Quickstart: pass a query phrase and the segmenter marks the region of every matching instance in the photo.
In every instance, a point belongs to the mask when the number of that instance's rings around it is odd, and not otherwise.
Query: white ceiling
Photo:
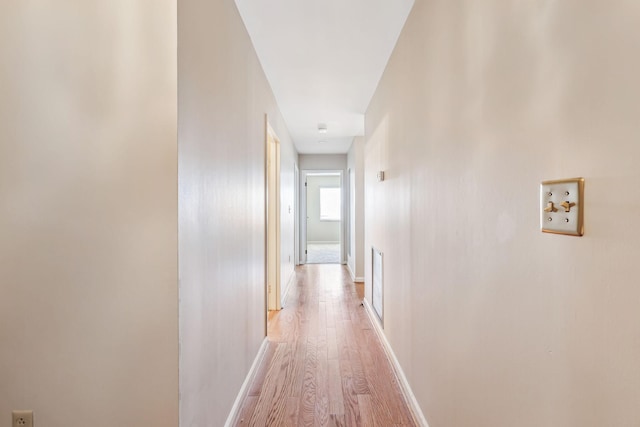
[[[295,144],[300,153],[347,153],[354,136],[364,135],[364,114],[374,92],[414,1],[409,0],[235,0]],[[318,123],[326,123],[328,131],[324,136],[318,133]],[[322,145],[318,140],[327,140]]]

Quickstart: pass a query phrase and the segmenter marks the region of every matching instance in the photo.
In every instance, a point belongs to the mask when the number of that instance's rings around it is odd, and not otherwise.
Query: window
[[[320,221],[340,221],[341,217],[341,193],[340,188],[324,188],[320,187]]]

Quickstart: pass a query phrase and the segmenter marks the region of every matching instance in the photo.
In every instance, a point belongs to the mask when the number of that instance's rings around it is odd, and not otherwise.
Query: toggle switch
[[[561,206],[564,207],[564,208],[567,213],[571,211],[571,208],[575,206],[577,204],[572,202],[566,201],[562,203]]]
[[[546,181],[542,182],[540,188],[540,226],[542,232],[579,236],[584,235],[584,205],[583,201],[584,197],[584,178],[574,178],[572,179]],[[564,208],[559,210],[556,206]]]
[[[558,210],[558,209],[554,207],[554,203],[550,201],[550,202],[547,203],[547,207],[543,210],[546,212],[557,212]]]

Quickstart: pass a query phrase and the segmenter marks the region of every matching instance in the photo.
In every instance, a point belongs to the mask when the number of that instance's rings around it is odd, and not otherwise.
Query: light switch
[[[584,234],[583,218],[584,204],[583,205],[584,193],[584,178],[574,178],[573,179],[546,181],[542,182],[540,189],[540,221],[541,231],[551,233],[581,236]]]

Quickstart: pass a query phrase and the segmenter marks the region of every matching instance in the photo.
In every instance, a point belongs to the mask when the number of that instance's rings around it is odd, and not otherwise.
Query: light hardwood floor
[[[360,304],[363,296],[363,285],[352,282],[344,265],[316,265],[299,266],[296,271],[296,281],[292,286],[283,311],[271,313],[268,329],[269,344],[263,360],[253,380],[247,396],[244,400],[236,426],[416,426],[414,420],[397,383],[395,375],[365,311]]]

